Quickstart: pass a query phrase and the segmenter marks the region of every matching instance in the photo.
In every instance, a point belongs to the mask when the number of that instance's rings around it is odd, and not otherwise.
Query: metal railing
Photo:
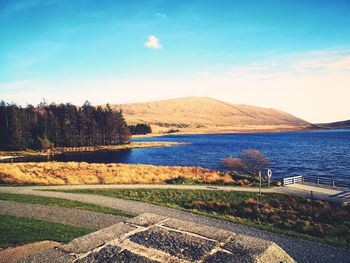
[[[303,182],[308,183],[310,183],[318,185],[322,185],[334,187],[341,187],[350,188],[350,180],[342,179],[329,178],[313,176],[303,176]]]
[[[292,176],[294,177],[289,177],[283,178],[283,186],[289,185],[292,184],[299,183],[303,182],[303,176]]]
[[[350,180],[342,179],[329,178],[313,176],[308,176],[298,175],[300,176],[295,176],[283,178],[283,186],[284,186],[297,183],[309,183],[318,185],[323,186],[339,187],[350,188]]]

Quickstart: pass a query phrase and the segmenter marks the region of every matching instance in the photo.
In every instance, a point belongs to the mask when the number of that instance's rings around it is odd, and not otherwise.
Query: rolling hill
[[[301,119],[279,110],[245,105],[239,105],[228,103],[214,99],[205,97],[186,97],[182,98],[142,103],[137,103],[117,105],[110,105],[116,109],[121,108],[127,121],[129,124],[144,123],[150,124],[154,132],[159,133],[168,132],[172,130],[179,130],[180,132],[193,133],[247,132],[254,131],[274,131],[297,130],[311,128],[313,125]]]
[[[350,120],[344,120],[346,121],[341,121],[329,123],[322,123],[316,125],[319,126],[323,128],[332,129],[341,129],[350,128]]]

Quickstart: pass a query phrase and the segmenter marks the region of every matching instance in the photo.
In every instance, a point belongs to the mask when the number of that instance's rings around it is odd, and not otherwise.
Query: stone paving
[[[295,262],[284,250],[274,243],[260,239],[227,231],[167,217],[151,214],[143,214],[139,216],[76,239],[69,243],[60,245],[30,256],[20,262],[73,262],[77,263],[128,262],[152,263],[161,262],[254,262],[258,263],[269,262],[283,263]]]

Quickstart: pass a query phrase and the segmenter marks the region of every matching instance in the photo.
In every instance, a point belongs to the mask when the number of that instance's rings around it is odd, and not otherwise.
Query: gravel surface
[[[260,238],[274,242],[281,247],[298,262],[328,262],[332,263],[337,262],[350,262],[350,251],[309,241],[292,238],[269,232],[252,228],[247,226],[235,224],[230,222],[207,217],[169,208],[136,201],[127,200],[95,195],[79,194],[57,192],[41,191],[34,191],[40,189],[55,188],[62,189],[62,187],[44,187],[0,187],[0,191],[14,193],[29,194],[62,198],[101,205],[110,207],[136,214],[149,213],[157,214],[218,228],[235,232],[239,234],[247,235]],[[71,185],[63,187],[71,189],[76,187]],[[100,184],[98,188],[104,188]],[[85,188],[89,188],[87,185]]]
[[[146,247],[150,247],[168,253],[173,256],[176,256],[183,259],[191,261],[199,261],[204,255],[212,250],[217,244],[217,242],[209,240],[197,238],[186,234],[177,232],[162,228],[155,227],[143,232],[139,232],[131,236],[130,239],[131,241]]]
[[[60,245],[60,243],[52,241],[38,241],[40,242],[29,243],[31,244],[20,245],[15,247],[11,247],[1,250],[0,251],[0,263],[15,263],[26,258],[30,255],[34,253],[39,253],[44,250],[55,247],[55,246]]]
[[[24,203],[20,202],[0,200],[0,214],[4,214],[9,215],[32,218],[59,223],[90,228],[99,229],[107,227],[117,223],[121,222],[127,218],[106,214],[100,213],[77,209],[68,208],[53,206],[49,206],[37,204]]]

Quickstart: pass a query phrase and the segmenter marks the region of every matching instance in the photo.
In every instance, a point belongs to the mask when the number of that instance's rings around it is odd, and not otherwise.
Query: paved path
[[[213,190],[234,191],[259,192],[259,189],[254,187],[242,187],[218,186],[196,185],[163,185],[141,184],[128,184],[124,185],[116,184],[109,184],[105,185],[101,184],[99,185],[70,185],[48,186],[15,187],[16,189],[21,188],[21,191],[25,191],[25,189],[33,190],[37,189],[38,190],[45,188],[46,189],[54,189],[58,190],[63,189],[95,189],[99,188],[110,189],[112,188],[117,189],[169,189],[204,190]],[[343,196],[340,191],[336,190],[312,186],[299,184],[294,184],[287,187],[282,187],[262,188],[262,193],[282,193],[305,197],[310,199],[310,189],[314,191],[313,196],[316,199],[323,200],[340,203],[348,201],[348,199],[346,199],[347,195]],[[5,188],[9,187],[2,187],[6,192]],[[0,189],[1,192],[1,186]]]
[[[0,192],[5,192],[36,195],[63,198],[101,205],[125,211],[136,214],[140,214],[148,212],[193,222],[227,230],[272,241],[276,243],[289,253],[293,258],[299,262],[350,262],[350,251],[308,241],[291,238],[241,225],[236,224],[216,219],[198,215],[178,210],[150,204],[141,202],[96,195],[67,193],[46,191],[36,191],[42,189],[65,189],[88,188],[116,188],[116,186],[110,185],[106,186],[100,185],[95,186],[91,185],[78,186],[71,185],[67,186],[49,186],[21,187],[0,187]],[[170,188],[193,189],[208,189],[204,186],[152,186],[134,185],[133,188]],[[241,191],[243,188],[235,188],[231,190]],[[126,188],[129,186],[120,186],[119,184],[118,188]],[[266,189],[263,191],[276,191],[273,189]],[[246,188],[250,191],[255,191],[254,188]],[[230,188],[222,187],[226,190]],[[220,186],[215,189],[221,189]]]
[[[320,199],[328,201],[333,201],[337,202],[346,203],[350,202],[350,191],[342,189],[322,187],[317,186],[310,184],[305,183],[301,184],[302,183],[299,183],[295,184],[291,184],[286,187],[283,187],[284,191],[286,191],[290,193],[310,197],[311,193],[312,190],[317,199]]]
[[[0,214],[12,215],[16,216],[33,218],[48,221],[70,225],[86,227],[90,228],[99,229],[107,227],[125,220],[125,218],[108,214],[99,213],[85,210],[68,208],[53,206],[49,206],[37,204],[33,204],[20,202],[8,201],[0,200]]]

